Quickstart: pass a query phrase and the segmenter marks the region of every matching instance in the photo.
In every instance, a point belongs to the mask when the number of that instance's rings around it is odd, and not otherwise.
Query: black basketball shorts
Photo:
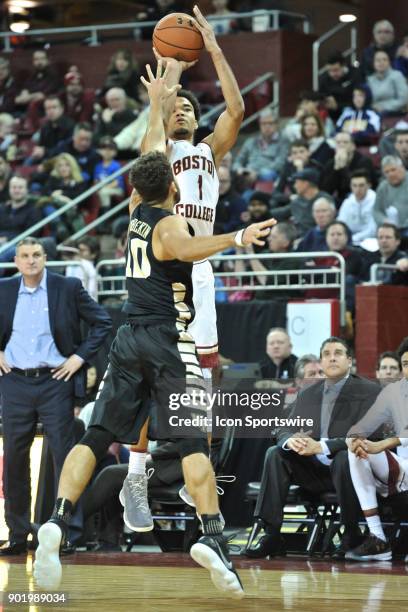
[[[149,415],[153,403],[157,422],[158,438],[171,439],[171,435],[160,435],[160,431],[165,432],[169,417],[169,392],[185,392],[185,381],[195,379],[199,382],[203,379],[193,339],[186,331],[178,330],[175,323],[163,323],[151,325],[144,325],[128,322],[120,327],[112,344],[109,356],[109,364],[99,388],[89,426],[99,426],[111,432],[119,442],[130,444],[137,442],[143,425]],[[191,438],[206,438],[206,433],[195,431]]]

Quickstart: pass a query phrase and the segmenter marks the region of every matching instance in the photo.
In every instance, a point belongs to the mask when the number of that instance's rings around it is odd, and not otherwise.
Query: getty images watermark
[[[167,396],[167,402],[161,402],[161,412],[159,420],[160,437],[195,437],[211,431],[214,437],[224,437],[226,428],[235,428],[234,437],[269,437],[275,434],[277,429],[290,429],[298,432],[313,429],[313,418],[292,415],[290,410],[294,399],[294,394],[289,381],[285,387],[258,390],[255,385],[259,381],[244,380],[223,383],[221,387],[213,390],[209,382],[193,380],[186,385],[185,381],[177,381],[178,384],[172,384]],[[164,409],[167,403],[168,410]]]

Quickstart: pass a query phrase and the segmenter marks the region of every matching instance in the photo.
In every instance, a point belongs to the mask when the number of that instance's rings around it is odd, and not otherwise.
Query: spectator
[[[77,245],[82,259],[91,261],[95,266],[100,256],[100,247],[99,240],[94,236],[85,235],[77,240]]]
[[[349,229],[346,224],[341,221],[335,220],[326,227],[326,236],[327,250],[336,252],[343,256],[345,260],[346,284],[346,302],[347,310],[352,313],[354,312],[355,298],[355,285],[359,283],[364,274],[365,268],[363,259],[360,251],[350,246],[351,234]],[[320,268],[338,268],[340,264],[337,258],[330,255],[329,256],[316,258],[315,263]],[[329,298],[334,299],[338,297],[338,291],[330,289],[323,289],[319,291],[309,290],[306,297]],[[331,277],[328,276],[326,282],[331,283]]]
[[[366,254],[366,269],[365,276],[366,280],[369,279],[371,266],[378,263],[393,265],[407,257],[406,253],[399,249],[401,241],[401,234],[399,229],[395,225],[385,222],[377,228],[378,251]],[[406,284],[406,276],[403,275],[403,270],[395,272],[387,270],[379,270],[377,273],[377,280],[379,280],[384,284]]]
[[[301,122],[306,114],[318,114],[324,127],[324,133],[327,138],[331,137],[335,131],[335,128],[333,122],[329,116],[327,111],[323,106],[321,96],[319,93],[312,91],[303,91],[300,95],[300,100],[294,117],[288,121],[283,131],[284,138],[290,141],[301,139]]]
[[[264,259],[260,260],[256,258],[249,260],[249,265],[251,270],[258,274],[257,279],[258,284],[264,286],[273,284],[274,289],[258,290],[254,296],[258,299],[266,300],[275,299],[287,299],[299,296],[298,290],[284,289],[277,290],[278,285],[287,285],[288,281],[286,275],[283,277],[272,278],[264,273],[273,271],[292,270],[300,268],[300,262],[294,258],[281,257],[283,258]],[[268,249],[271,254],[285,254],[290,253],[293,249],[293,245],[296,235],[296,231],[291,223],[281,222],[272,227],[267,239]],[[242,261],[237,261],[235,268],[237,272],[243,271]],[[248,254],[252,254],[254,251],[252,245],[242,250]],[[293,285],[298,281],[294,278]]]
[[[314,228],[314,220],[312,214],[313,203],[320,197],[326,197],[330,198],[329,194],[319,190],[318,184],[319,182],[319,176],[316,170],[308,168],[294,174],[293,176],[296,195],[292,196],[290,204],[271,209],[271,216],[275,217],[278,222],[292,218],[299,236],[303,237],[309,229]]]
[[[336,131],[350,134],[357,145],[362,145],[371,144],[372,138],[378,136],[381,131],[381,119],[379,114],[370,108],[371,95],[365,86],[360,87],[354,87],[352,106],[345,107],[336,124]]]
[[[40,130],[39,134],[38,143],[34,148],[31,154],[32,161],[39,161],[48,156],[46,152],[52,150],[71,137],[75,124],[73,120],[64,114],[64,106],[58,96],[48,96],[44,102],[44,108],[46,120]]]
[[[323,125],[319,116],[315,114],[305,114],[301,121],[301,137],[308,142],[310,154],[310,158],[322,166],[324,166],[334,155],[332,147],[326,142]]]
[[[229,4],[228,0],[212,0],[212,4],[214,11],[213,13],[208,13],[206,17],[210,18],[209,21],[216,35],[234,33],[238,28],[238,24],[235,18],[236,13],[229,10],[228,5]]]
[[[41,214],[39,210],[35,205],[35,199],[29,195],[27,181],[24,177],[18,176],[13,176],[9,182],[9,199],[4,203],[0,205],[0,245],[17,236],[40,220]],[[0,255],[1,261],[9,261],[10,258],[4,259],[5,254]],[[14,254],[14,249],[12,255]]]
[[[235,230],[242,226],[242,213],[247,210],[247,204],[243,198],[235,191],[232,185],[231,171],[226,166],[220,166],[218,170],[219,184],[219,198],[216,210],[214,234],[227,233]]]
[[[16,110],[15,105],[15,97],[17,93],[17,88],[15,80],[11,73],[9,60],[0,56],[0,112],[13,114]]]
[[[242,213],[242,219],[247,226],[253,223],[259,222],[267,220],[271,216],[269,210],[270,200],[270,196],[266,193],[259,191],[254,191],[250,197],[247,209],[247,211]],[[253,245],[254,252],[257,253],[267,250],[268,246]]]
[[[373,42],[368,47],[363,50],[360,68],[362,74],[365,79],[375,70],[373,64],[375,52],[378,50],[384,50],[393,60],[399,45],[395,41],[394,27],[388,20],[382,20],[375,23],[373,29]]]
[[[17,140],[17,137],[15,133],[15,129],[16,121],[12,115],[8,113],[0,113],[0,154],[5,154],[7,161],[14,161],[17,156],[17,148],[16,144]]]
[[[403,74],[405,78],[408,78],[408,33],[403,38],[403,42],[398,48],[394,59],[392,63],[394,68],[399,71]]]
[[[294,370],[294,376],[297,389],[298,388],[304,388],[315,382],[320,378],[324,378],[324,374],[319,357],[313,354],[306,354],[297,359]]]
[[[68,201],[77,197],[86,190],[86,184],[83,179],[79,165],[73,156],[67,153],[61,153],[53,160],[53,169],[47,182],[44,187],[44,193],[50,195],[54,198],[60,199]]]
[[[96,165],[101,160],[100,156],[92,146],[92,139],[93,131],[91,126],[86,123],[80,123],[75,126],[72,139],[66,141],[57,147],[52,152],[53,156],[62,153],[68,153],[74,157],[80,167],[83,179],[89,187],[93,178]]]
[[[408,130],[407,129],[403,130],[396,130],[395,135],[395,149],[396,153],[401,159],[403,163],[405,168],[408,169]]]
[[[156,22],[158,21],[168,14],[174,12],[181,12],[185,11],[185,7],[183,1],[167,0],[152,0],[136,15],[136,19],[140,21],[152,21]],[[151,41],[153,32],[153,28],[143,28],[142,33],[142,38]]]
[[[377,362],[376,373],[376,378],[383,387],[401,378],[401,367],[399,358],[396,352],[389,351],[385,351],[379,355]]]
[[[111,328],[111,319],[103,309],[89,297],[76,279],[66,279],[45,269],[46,258],[42,246],[36,239],[26,238],[17,245],[16,264],[22,276],[1,281],[0,300],[0,315],[3,322],[0,329],[0,360],[2,400],[2,418],[4,453],[4,494],[7,510],[6,519],[9,530],[9,543],[0,550],[2,555],[21,554],[27,552],[27,536],[33,530],[30,521],[30,448],[35,435],[37,422],[41,420],[54,461],[55,478],[57,479],[66,456],[74,444],[74,396],[85,396],[86,362],[97,353]],[[81,335],[82,321],[86,322],[89,330],[86,338]],[[81,529],[80,516],[76,513],[72,526]]]
[[[377,496],[384,498],[391,497],[394,507],[398,504],[400,517],[407,515],[404,501],[399,502],[400,494],[408,490],[407,477],[408,463],[406,458],[399,456],[401,447],[404,452],[408,446],[407,427],[407,412],[406,391],[408,379],[408,338],[405,338],[398,349],[398,353],[404,378],[384,387],[374,403],[368,411],[349,431],[347,440],[350,471],[354,487],[370,533],[360,546],[346,553],[346,559],[370,561],[383,560],[392,561],[392,551],[390,543],[385,534],[380,519]],[[385,423],[390,424],[393,432],[388,438],[373,441],[367,439]]]
[[[312,208],[312,213],[316,226],[309,230],[298,244],[296,250],[300,252],[327,251],[326,234],[326,227],[336,218],[336,207],[333,200],[329,197],[320,197],[314,201]]]
[[[78,278],[81,282],[83,287],[92,298],[96,301],[98,301],[97,281],[97,275],[95,265],[88,259],[82,258],[80,251],[76,244],[71,242],[68,242],[63,245],[59,245],[57,249],[61,255],[63,261],[71,262],[70,261],[79,263],[81,265],[68,265],[65,269],[65,277]]]
[[[324,169],[321,183],[322,189],[328,192],[334,196],[338,204],[344,200],[350,192],[350,181],[352,173],[356,170],[364,170],[369,177],[371,184],[375,187],[377,183],[375,172],[371,159],[357,151],[351,135],[347,133],[339,132],[335,137],[335,154],[334,159],[328,161]]]
[[[130,50],[126,49],[120,49],[115,52],[111,58],[108,70],[108,74],[103,87],[103,93],[112,88],[120,88],[124,90],[127,97],[131,98],[134,102],[139,102],[139,87],[140,76],[137,64]]]
[[[65,114],[76,122],[74,123],[91,122],[94,110],[95,94],[94,89],[84,88],[82,75],[76,71],[70,71],[64,75],[64,87],[61,98],[65,108]]]
[[[103,180],[121,168],[120,164],[115,158],[117,154],[117,147],[114,140],[108,136],[101,139],[99,146],[99,153],[103,160],[96,165],[94,173],[94,182],[96,183]],[[98,195],[103,211],[110,209],[113,198],[123,198],[125,195],[125,183],[123,175],[121,175],[103,187],[98,191]]]
[[[385,156],[380,164],[385,178],[378,187],[373,211],[375,220],[378,226],[386,222],[394,223],[397,227],[408,229],[408,177],[407,172],[401,159],[395,156]]]
[[[408,140],[403,137],[406,132],[408,136],[408,122],[401,120],[396,124],[394,129],[388,130],[381,138],[378,148],[381,159],[388,155],[399,155],[404,162],[404,166],[408,169],[408,153],[406,153],[406,148],[408,148]],[[401,133],[402,138],[400,141],[400,150],[397,152],[396,143],[397,136]]]
[[[375,52],[374,59],[374,73],[368,77],[367,82],[372,94],[372,105],[373,109],[380,113],[387,114],[403,113],[407,110],[408,94],[408,86],[405,78],[399,71],[391,68],[391,63],[389,55],[384,51],[379,50]]]
[[[12,173],[10,165],[6,159],[4,153],[0,153],[0,205],[6,201],[9,195],[9,183]]]
[[[266,339],[266,355],[259,365],[262,378],[267,379],[280,379],[286,380],[294,378],[295,369],[297,358],[292,352],[292,343],[289,335],[284,328],[277,327],[271,329],[268,333]]]
[[[261,112],[259,119],[259,133],[252,137],[247,138],[240,150],[233,164],[233,168],[238,174],[247,173],[249,176],[249,180],[252,184],[257,180],[272,180],[276,179],[283,166],[286,154],[286,146],[280,133],[278,127],[278,120],[270,109],[266,109]]]
[[[366,238],[375,238],[376,234],[376,224],[373,215],[373,209],[376,196],[375,192],[370,187],[370,180],[368,176],[364,171],[357,170],[352,173],[350,185],[351,189],[351,194],[342,202],[338,215],[338,220],[344,222],[348,227],[352,234],[352,244],[360,247]]]
[[[55,158],[52,171],[42,191],[46,197],[40,199],[40,203],[44,206],[44,211],[47,215],[78,197],[87,190],[87,185],[82,176],[79,166],[74,157],[66,153],[62,153]],[[79,207],[74,206],[59,217],[57,221],[52,223],[52,230],[56,235],[58,242],[66,239],[69,235],[83,228],[85,224],[83,214]],[[81,202],[81,209],[85,203]]]
[[[348,549],[359,543],[359,504],[353,488],[348,468],[347,448],[345,437],[347,431],[369,408],[379,392],[378,385],[350,373],[352,361],[349,349],[343,339],[331,337],[323,342],[320,353],[321,363],[326,379],[309,386],[300,392],[291,413],[290,417],[311,418],[314,424],[311,432],[301,434],[292,427],[279,430],[277,445],[268,449],[265,458],[260,491],[254,515],[265,523],[265,534],[254,548],[244,551],[247,556],[255,558],[278,555],[282,552],[283,546],[280,534],[285,502],[291,484],[297,484],[314,494],[336,490],[341,510],[341,521],[345,527],[340,550],[336,550],[336,556],[342,557]]]
[[[19,109],[25,110],[29,104],[34,102],[43,101],[46,96],[57,93],[61,85],[57,72],[51,67],[46,50],[37,50],[33,52],[32,60],[33,70],[31,76],[24,81],[24,87],[16,97],[15,102]]]
[[[127,98],[124,89],[116,87],[108,90],[105,95],[105,99],[107,107],[103,109],[96,124],[95,131],[95,137],[97,141],[104,136],[109,136],[114,137],[126,127],[135,120],[135,112],[127,107]]]
[[[325,104],[330,116],[335,122],[346,107],[351,105],[353,88],[357,85],[359,78],[357,70],[348,66],[341,52],[337,51],[328,57],[327,65],[327,69],[320,78],[319,87],[319,91],[325,98]]]
[[[141,83],[138,85],[139,99],[141,102],[141,109],[136,119],[135,119],[120,132],[116,135],[114,139],[118,147],[118,151],[140,151],[142,141],[148,125],[149,108],[149,100],[146,89]]]
[[[317,170],[320,174],[322,167],[316,160],[310,158],[310,154],[308,142],[304,140],[296,140],[290,143],[290,147],[289,154],[283,168],[273,193],[274,200],[278,194],[283,194],[287,189],[290,193],[294,193],[294,184],[293,175],[297,172],[299,172],[306,168]]]

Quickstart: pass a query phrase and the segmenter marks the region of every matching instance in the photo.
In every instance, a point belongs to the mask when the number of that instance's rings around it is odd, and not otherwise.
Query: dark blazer
[[[79,279],[61,276],[47,270],[47,288],[50,324],[51,332],[58,350],[64,357],[68,357],[75,353],[87,362],[97,353],[111,329],[112,325],[111,319],[107,312],[89,296]],[[0,350],[4,351],[11,336],[21,277],[14,277],[0,281]],[[82,398],[85,394],[86,384],[86,368],[82,367],[75,375],[75,395]],[[81,321],[85,322],[89,328],[87,336],[83,338],[81,332]]]
[[[332,456],[347,447],[345,440],[349,428],[358,421],[364,415],[374,402],[381,389],[379,385],[359,376],[351,374],[344,385],[335,403],[328,430],[328,435],[330,439],[326,442]],[[324,382],[322,380],[301,391],[291,412],[289,417],[312,418],[314,423],[311,435],[315,440],[320,440],[321,416],[321,410]],[[299,430],[298,426],[292,429],[281,429],[278,433],[278,446],[282,447],[286,440]],[[304,427],[305,432],[308,427]]]

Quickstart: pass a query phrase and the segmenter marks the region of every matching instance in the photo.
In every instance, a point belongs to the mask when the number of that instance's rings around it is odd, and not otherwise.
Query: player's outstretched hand
[[[244,231],[241,238],[243,245],[246,246],[252,244],[263,246],[265,243],[265,241],[261,239],[265,237],[270,233],[270,228],[278,222],[273,218],[262,222],[249,225]]]
[[[170,67],[167,65],[163,74],[163,64],[161,58],[157,64],[156,75],[154,75],[149,64],[146,65],[146,69],[149,80],[148,80],[141,76],[141,81],[146,88],[151,101],[162,102],[182,87],[179,83],[169,88],[165,81]]]
[[[190,68],[196,64],[199,60],[195,60],[190,62],[180,60],[170,57],[165,57],[161,56],[157,50],[153,45],[153,52],[155,56],[157,61],[161,60],[163,65],[167,70],[168,65],[171,69],[172,66],[179,67],[182,72]]]
[[[193,6],[193,10],[196,20],[196,25],[202,36],[206,50],[210,53],[219,50],[214,31],[210,24],[205,18],[199,9],[197,5]]]

